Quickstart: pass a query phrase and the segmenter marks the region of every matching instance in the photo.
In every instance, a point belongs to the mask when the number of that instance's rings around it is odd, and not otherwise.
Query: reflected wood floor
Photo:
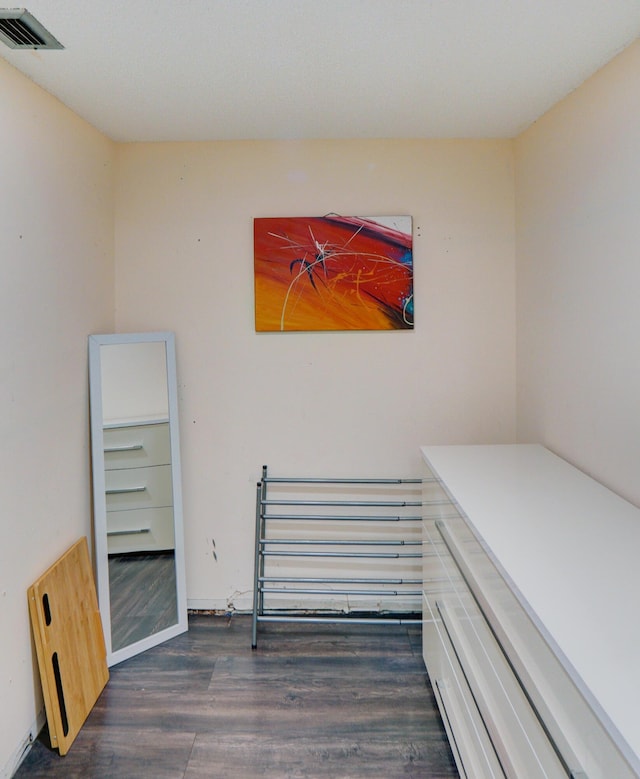
[[[191,614],[189,632],[112,668],[109,682],[67,755],[61,757],[47,746],[46,733],[37,740],[16,775],[17,779],[32,777],[75,779],[324,779],[400,779],[441,779],[458,776],[422,661],[420,627],[284,623],[261,625],[257,650],[251,650],[251,618],[244,616],[223,617]]]
[[[111,627],[112,647],[114,651],[131,644],[178,622],[175,564],[175,553],[171,552],[110,555],[108,560],[111,615]]]

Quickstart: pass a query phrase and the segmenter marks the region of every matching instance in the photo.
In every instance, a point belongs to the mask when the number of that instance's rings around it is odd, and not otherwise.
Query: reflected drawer
[[[105,428],[103,432],[104,438],[104,458],[106,470],[145,467],[170,463],[170,445],[169,424],[165,423]]]
[[[139,552],[152,552],[170,550],[175,548],[173,507],[158,508],[124,511],[108,512],[107,519],[108,554]]]
[[[107,511],[172,506],[171,465],[166,465],[150,467],[107,471],[105,475],[106,501]]]

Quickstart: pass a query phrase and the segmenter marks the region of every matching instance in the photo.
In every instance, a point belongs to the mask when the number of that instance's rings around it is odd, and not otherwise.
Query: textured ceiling
[[[108,136],[118,141],[418,137],[514,137],[640,35],[640,0],[173,0],[29,0],[27,8],[66,48],[60,51],[15,51],[0,44],[0,55]]]

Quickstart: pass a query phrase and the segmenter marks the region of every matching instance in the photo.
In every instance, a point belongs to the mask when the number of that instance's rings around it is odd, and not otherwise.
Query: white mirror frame
[[[91,439],[94,517],[94,542],[98,597],[107,653],[107,665],[112,666],[188,630],[182,499],[175,346],[175,335],[170,332],[89,335],[89,360]],[[105,488],[105,470],[103,424],[102,372],[101,368],[100,347],[104,345],[164,342],[166,359],[174,518],[177,610],[177,623],[113,652],[111,636],[111,619],[107,535],[107,518]]]

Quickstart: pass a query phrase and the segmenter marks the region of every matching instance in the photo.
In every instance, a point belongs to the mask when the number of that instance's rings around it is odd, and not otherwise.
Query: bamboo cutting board
[[[89,559],[87,539],[82,537],[28,589],[28,599],[51,743],[63,756],[67,752],[109,678],[103,633],[92,570]]]

